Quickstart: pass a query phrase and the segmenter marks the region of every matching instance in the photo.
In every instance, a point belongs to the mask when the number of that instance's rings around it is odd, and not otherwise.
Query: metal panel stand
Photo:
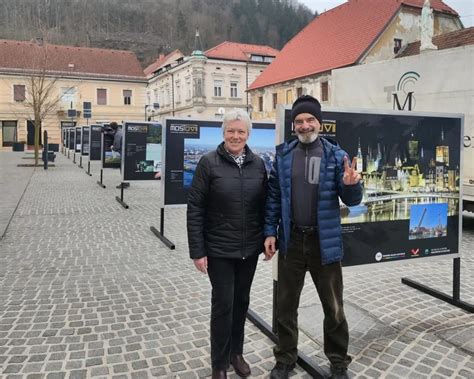
[[[82,163],[82,155],[80,155],[79,167],[78,165],[79,168],[83,168]]]
[[[297,364],[305,370],[311,377],[316,379],[321,378],[321,379],[329,377],[320,367],[315,365],[307,356],[300,352],[298,352],[297,360]],[[253,311],[250,308],[247,313],[247,318],[265,334],[269,338],[276,344],[278,340],[277,334],[273,333],[271,327],[260,317]]]
[[[124,184],[122,181],[120,187],[121,185],[120,191],[121,189],[121,195],[120,197],[116,196],[116,200],[126,209],[130,208],[129,207],[123,200],[124,190]]]
[[[100,179],[101,180],[97,181],[97,184],[103,188],[107,188],[106,187],[103,183],[103,169],[101,169],[100,172]]]
[[[46,130],[43,133],[43,157],[44,169],[47,170],[48,168],[49,153],[48,155],[49,148],[48,139],[48,134]]]
[[[161,208],[160,211],[160,231],[159,231],[153,226],[150,227],[150,230],[166,245],[169,249],[173,250],[175,249],[175,245],[169,240],[164,236],[164,208]]]
[[[74,151],[73,160],[74,165],[76,162],[76,154]]]
[[[86,173],[87,175],[92,176],[91,172],[90,171],[90,161],[88,161],[88,167]]]
[[[429,295],[437,298],[448,303],[464,310],[470,313],[474,313],[474,305],[465,302],[460,300],[460,258],[453,258],[453,295],[451,296],[429,287],[414,281],[407,278],[402,278],[401,281],[404,284],[416,289]]]

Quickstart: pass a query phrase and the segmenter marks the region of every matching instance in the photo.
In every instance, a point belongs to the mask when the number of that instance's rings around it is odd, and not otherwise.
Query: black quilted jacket
[[[263,243],[264,239],[263,234],[265,195],[267,176],[263,160],[246,147],[246,156],[241,169],[227,153],[224,148],[224,143],[221,143],[216,150],[203,156],[197,166],[188,196],[187,221],[187,228],[190,257],[194,259],[206,256],[224,258],[244,259],[254,254],[259,254],[264,250]]]

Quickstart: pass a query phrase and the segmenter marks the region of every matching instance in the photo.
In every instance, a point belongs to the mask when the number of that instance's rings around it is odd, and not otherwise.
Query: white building
[[[162,119],[170,116],[208,118],[221,117],[227,109],[236,108],[241,108],[251,112],[250,100],[246,92],[249,86],[275,57],[279,51],[267,46],[236,43],[226,41],[204,52],[197,46],[190,56],[185,56],[177,50],[166,56],[162,56],[152,65],[145,69],[148,80],[147,97],[148,104],[158,103],[159,107],[154,115]]]
[[[332,105],[330,100],[333,94],[332,73],[334,69],[393,59],[399,52],[410,43],[420,39],[421,13],[425,0],[350,0],[319,15],[286,44],[272,64],[250,86],[251,102],[255,119],[275,119],[278,105],[290,104],[302,94],[309,94],[319,99],[324,107]],[[461,29],[462,25],[457,12],[439,0],[431,0],[433,12],[433,35],[438,35]]]

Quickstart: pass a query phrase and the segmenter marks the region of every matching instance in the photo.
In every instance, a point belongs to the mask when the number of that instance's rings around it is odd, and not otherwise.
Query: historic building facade
[[[144,120],[146,79],[139,62],[133,52],[54,45],[37,42],[30,42],[6,40],[0,40],[0,148],[10,146],[15,142],[24,142],[29,146],[34,145],[34,132],[35,108],[41,110],[41,131],[47,130],[50,143],[60,143],[61,127],[69,125],[73,122],[80,126],[96,122],[132,119]],[[84,103],[89,103],[91,108],[91,119],[84,118]],[[68,109],[76,109],[75,118],[69,117]],[[41,103],[40,108],[33,105]]]

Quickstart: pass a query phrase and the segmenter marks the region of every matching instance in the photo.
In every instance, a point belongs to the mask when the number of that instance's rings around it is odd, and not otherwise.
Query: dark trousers
[[[343,289],[342,272],[340,262],[333,263],[328,265],[321,265],[321,257],[317,233],[306,234],[292,230],[287,256],[279,256],[278,266],[277,324],[278,344],[274,350],[276,360],[287,364],[291,364],[297,361],[298,326],[297,318],[300,296],[304,283],[306,271],[310,272],[322,304],[324,315],[323,329],[324,333],[324,352],[333,366],[338,367],[347,367],[352,359],[347,355],[349,336],[348,327],[343,308]]]
[[[242,354],[243,350],[245,320],[250,300],[250,291],[258,260],[258,254],[244,260],[238,259],[234,259],[216,258],[208,257],[208,272],[212,287],[212,298],[210,332],[211,336],[211,354],[212,368],[217,369],[228,369],[231,354]]]

